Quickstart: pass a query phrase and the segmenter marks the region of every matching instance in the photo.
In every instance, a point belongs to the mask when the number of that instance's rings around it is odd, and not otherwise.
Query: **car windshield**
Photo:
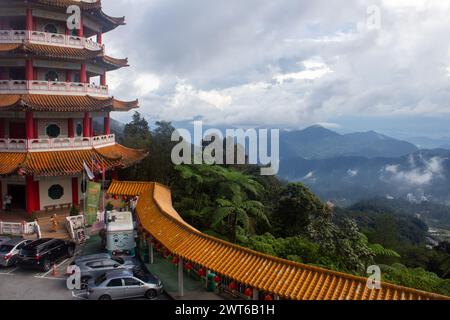
[[[123,261],[125,260],[119,257],[112,257],[111,259],[119,263],[120,264],[124,264],[125,261]]]
[[[133,275],[137,278],[147,283],[156,283],[158,282],[156,278],[151,274],[147,272],[143,269],[140,267],[135,267],[133,270]]]
[[[95,281],[96,282],[94,282],[96,286],[97,286],[104,282],[107,278],[106,279],[106,274],[102,274],[104,275],[98,277]]]
[[[0,253],[6,253],[10,252],[13,248],[13,246],[9,245],[1,245],[0,248]]]

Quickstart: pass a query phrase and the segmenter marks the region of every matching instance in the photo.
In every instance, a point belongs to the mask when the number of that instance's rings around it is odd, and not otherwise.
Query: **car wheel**
[[[82,277],[81,276],[80,282],[81,280],[81,289],[86,289],[88,285],[88,280],[89,282],[90,277],[86,276]]]
[[[154,299],[157,295],[156,291],[152,289],[150,289],[146,291],[145,296],[146,299]]]
[[[70,246],[69,248],[68,246],[67,253],[68,257],[73,257],[74,255],[74,248]]]
[[[50,261],[46,259],[47,260],[44,260],[42,268],[43,271],[45,272],[49,271],[51,267],[50,262]]]
[[[107,295],[104,295],[100,296],[99,300],[111,300],[111,296]]]

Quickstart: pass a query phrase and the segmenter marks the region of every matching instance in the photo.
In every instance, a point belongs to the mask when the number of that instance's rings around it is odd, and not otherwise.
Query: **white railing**
[[[38,223],[36,222],[24,222],[26,221],[18,222],[8,222],[0,221],[0,234],[5,234],[12,235],[16,236],[29,235],[36,233],[40,229]]]
[[[89,94],[95,96],[108,96],[108,86],[95,85],[87,83],[71,82],[52,81],[30,80],[31,81],[23,80],[0,80],[0,94],[31,94],[29,93],[43,94],[78,95]]]
[[[13,150],[18,151],[41,151],[59,149],[79,149],[111,145],[115,143],[115,137],[114,133],[109,135],[105,135],[92,137],[60,138],[50,139],[33,139],[29,140],[23,139],[0,139],[0,150],[5,151],[9,151]]]
[[[32,43],[38,43],[40,44],[55,45],[76,48],[83,48],[94,51],[102,50],[104,46],[92,40],[87,38],[69,35],[50,33],[38,31],[16,30],[0,30],[0,43],[20,43],[24,41],[28,41]]]

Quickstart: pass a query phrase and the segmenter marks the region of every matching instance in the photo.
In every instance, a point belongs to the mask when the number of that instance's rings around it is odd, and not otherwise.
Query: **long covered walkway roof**
[[[169,189],[156,183],[113,181],[108,191],[112,194],[127,195],[139,195],[137,207],[137,214],[142,227],[158,241],[174,254],[223,276],[231,278],[238,282],[265,292],[277,295],[285,299],[308,300],[412,300],[435,299],[450,299],[444,296],[386,283],[382,283],[381,290],[371,290],[365,285],[368,279],[286,260],[264,254],[218,239],[202,233],[191,226],[183,220],[172,206],[171,193]]]

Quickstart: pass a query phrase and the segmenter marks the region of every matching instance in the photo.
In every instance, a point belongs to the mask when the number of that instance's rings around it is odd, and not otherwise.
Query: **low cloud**
[[[406,186],[424,186],[430,184],[435,179],[441,178],[444,170],[443,162],[445,159],[438,157],[434,157],[427,160],[420,155],[418,159],[414,159],[411,155],[409,159],[409,168],[403,169],[398,164],[385,166],[382,170],[383,175],[381,179],[408,185]]]

